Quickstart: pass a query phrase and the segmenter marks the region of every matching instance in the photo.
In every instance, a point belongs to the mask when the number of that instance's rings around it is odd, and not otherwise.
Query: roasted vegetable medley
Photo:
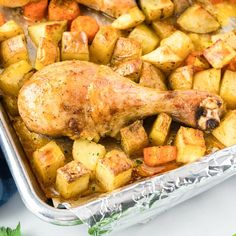
[[[221,0],[200,0],[191,5],[189,0],[127,0],[89,1],[79,0],[18,0],[14,1],[0,0],[0,6],[13,8],[12,13],[19,12],[27,23],[27,29],[20,23],[8,18],[4,14],[0,14],[0,54],[2,70],[0,77],[0,87],[3,98],[3,102],[37,179],[48,198],[76,199],[111,191],[141,178],[163,173],[199,159],[205,155],[236,144],[236,0],[225,1]],[[204,91],[210,94],[219,95],[224,101],[224,112],[222,120],[217,122],[201,120],[198,127],[190,127],[183,121],[170,114],[162,112],[156,116],[144,117],[140,120],[134,120],[119,130],[118,134],[99,137],[86,138],[77,136],[61,137],[48,136],[33,132],[28,129],[18,110],[18,96],[23,86],[29,82],[34,74],[53,64],[57,62],[71,60],[87,61],[108,66],[119,75],[142,86],[157,90],[161,93],[170,90],[174,91],[193,90]],[[211,114],[200,114],[207,117],[217,111],[213,102],[207,105]],[[95,15],[104,14],[102,21]],[[97,10],[87,11],[87,7]]]

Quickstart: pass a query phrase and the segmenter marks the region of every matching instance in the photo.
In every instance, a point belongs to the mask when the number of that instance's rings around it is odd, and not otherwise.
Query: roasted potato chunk
[[[175,8],[175,14],[180,14],[190,6],[190,1],[188,0],[173,0],[173,1]]]
[[[226,147],[211,134],[206,134],[205,136],[206,150],[206,154],[210,154],[220,150]]]
[[[221,70],[212,68],[213,69],[210,69],[198,72],[194,75],[193,89],[210,92],[210,93],[219,94],[220,85],[221,77]]]
[[[114,49],[114,52],[112,56],[111,63],[114,66],[118,65],[121,63],[135,59],[139,59],[141,57],[142,53],[142,49],[141,44],[137,41],[133,39],[129,38],[120,37],[118,40]]]
[[[46,38],[47,40],[51,40],[56,45],[61,41],[63,32],[66,30],[67,26],[67,21],[47,21],[49,22],[37,23],[39,24],[34,24],[28,27],[28,29],[29,35],[36,47],[39,45],[41,38]]]
[[[1,59],[2,59],[4,67],[6,67],[22,60],[29,61],[28,53],[26,44],[25,40],[25,36],[23,34],[11,38],[2,42],[0,46]]]
[[[57,190],[58,190],[62,197],[66,199],[75,197],[87,190],[89,186],[90,172],[83,164],[76,161],[72,161],[57,170],[56,183]]]
[[[236,72],[230,71],[231,70],[226,70],[223,77],[220,90],[220,95],[226,103],[228,109],[236,109]]]
[[[175,140],[175,145],[177,148],[177,162],[184,163],[188,163],[193,162],[204,156],[206,151],[206,147],[203,132],[199,130],[190,128],[182,127],[181,126],[177,133]]]
[[[1,26],[0,27],[0,42],[1,42],[8,39],[23,33],[25,32],[23,30],[15,21],[11,20],[9,21],[8,21],[4,24]]]
[[[134,59],[136,60],[125,61],[127,62],[122,63],[117,66],[113,68],[115,72],[116,72],[120,75],[128,78],[135,82],[138,82],[139,80],[140,75],[142,68],[142,60],[140,59]]]
[[[4,96],[3,98],[3,102],[6,109],[9,114],[14,117],[19,115],[18,109],[17,98],[18,97],[12,96],[6,95],[8,96]]]
[[[165,113],[160,113],[162,114],[159,114],[154,123],[152,127],[149,135],[149,139],[151,143],[157,146],[161,146],[164,145],[167,139],[169,132],[172,119],[169,115]]]
[[[143,150],[143,148],[147,147],[148,143],[148,137],[144,128],[141,121],[137,121],[132,124],[120,130],[121,140],[121,144],[123,149],[128,156],[138,156],[142,154]]]
[[[176,29],[173,24],[172,24],[169,22],[165,20],[163,21],[159,21],[157,20],[152,22],[152,27],[158,36],[162,39],[166,38],[168,37],[176,31]]]
[[[144,24],[141,24],[134,28],[129,35],[129,38],[132,38],[136,40],[141,43],[142,49],[142,54],[146,54],[152,51],[157,47],[159,43],[159,39],[157,35],[151,30],[151,28]]]
[[[162,40],[161,42],[161,46],[167,46],[176,54],[180,57],[180,58],[185,59],[188,55],[193,49],[194,48],[191,39],[186,34],[180,31],[176,31],[168,37]]]
[[[205,33],[209,33],[215,31],[219,29],[220,25],[214,17],[207,11],[201,6],[197,4],[195,4],[187,9],[178,19],[177,22],[184,30],[189,31],[195,33],[201,33],[199,34]]]
[[[98,144],[94,142],[82,139],[77,139],[79,140],[75,140],[73,146],[72,153],[74,160],[75,160],[82,163],[86,168],[90,170],[93,175],[94,175],[98,160],[104,157],[106,153],[106,150],[104,146],[100,144]]]
[[[171,0],[139,0],[139,1],[141,8],[145,15],[147,20],[150,21],[156,20],[159,19],[163,19],[168,17],[172,15],[174,11],[174,5]]]
[[[227,147],[231,146],[236,144],[236,110],[232,110],[234,111],[229,111],[222,120],[219,126],[215,129],[214,129],[212,133],[214,137],[216,137],[221,143]]]
[[[111,58],[117,41],[120,35],[120,32],[116,29],[110,26],[102,26],[97,33],[92,43],[90,48],[91,60],[94,62],[105,65],[109,63]]]
[[[89,61],[89,57],[88,40],[86,33],[82,32],[77,33],[75,32],[64,32],[62,38],[61,57],[62,60],[74,60],[72,59],[78,60]]]
[[[131,180],[132,168],[132,163],[130,159],[128,159],[124,152],[117,150],[113,150],[109,152],[108,152],[103,159],[99,159],[96,169],[96,177],[97,179],[106,191],[111,191],[122,186],[126,184]]]
[[[212,35],[211,38],[212,42],[214,43],[218,41],[218,40],[222,40],[231,47],[235,50],[236,50],[236,30],[232,31],[220,34]]]
[[[177,148],[174,146],[154,146],[156,147],[152,147],[144,148],[143,152],[144,154],[144,163],[149,166],[153,167],[157,166],[173,161],[175,161],[177,156]]]
[[[34,152],[33,155],[33,167],[35,168],[36,172],[38,175],[43,184],[46,186],[53,184],[55,182],[57,173],[57,169],[63,166],[65,161],[65,158],[63,153],[57,144],[53,141],[52,141],[47,144]]]
[[[144,62],[143,65],[140,77],[139,84],[143,86],[157,89],[161,91],[166,91],[167,89],[165,82],[165,77],[161,70],[158,69],[158,68],[151,64],[147,62]]]
[[[193,83],[193,75],[194,69],[193,71],[193,66],[182,66],[184,67],[180,67],[173,71],[169,77],[169,84],[171,88],[171,89],[176,90],[187,90],[192,89]]]
[[[22,85],[21,80],[25,79],[24,78],[24,75],[28,73],[31,69],[32,71],[32,67],[27,61],[23,60],[11,65],[4,70],[4,71],[0,76],[0,87],[2,91],[6,94],[14,96],[18,96],[18,93]]]
[[[37,51],[37,53],[35,63],[35,69],[38,70],[39,70],[43,68],[48,65],[52,64],[59,61],[60,59],[60,53],[59,48],[55,43],[50,40],[49,40],[46,38],[41,38]]]
[[[138,25],[144,21],[145,19],[145,17],[141,10],[137,7],[135,7],[130,9],[129,8],[128,12],[122,15],[112,22],[114,23],[110,24],[115,28],[121,30],[126,30],[134,27]]]
[[[143,61],[148,62],[154,65],[165,72],[170,72],[170,71],[175,69],[176,68],[181,64],[182,60],[178,55],[173,52],[169,46],[165,45],[159,47],[158,48],[150,53],[146,54],[147,55],[142,56]]]
[[[219,69],[223,67],[229,63],[236,55],[236,54],[235,50],[223,41],[221,40],[219,40],[211,46],[209,48],[205,49],[203,53],[206,58],[208,61],[214,68]]]
[[[211,46],[212,44],[211,38],[210,34],[201,34],[193,33],[189,33],[188,35],[191,39],[193,43],[194,47],[195,50],[198,51],[202,51]]]

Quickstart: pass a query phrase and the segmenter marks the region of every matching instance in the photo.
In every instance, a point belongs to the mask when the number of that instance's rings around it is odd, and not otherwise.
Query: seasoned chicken
[[[221,98],[215,95],[204,92],[194,90],[184,91],[167,91],[161,92],[157,90],[143,87],[126,78],[120,76],[114,72],[109,67],[81,61],[66,61],[53,64],[35,73],[30,80],[22,88],[19,93],[18,102],[19,112],[27,127],[32,131],[42,134],[53,136],[68,136],[72,138],[76,138],[81,137],[91,139],[98,139],[99,137],[108,135],[113,137],[117,135],[121,128],[122,128],[132,121],[148,116],[163,112],[172,116],[174,120],[179,121],[187,125],[205,130],[215,128],[219,123],[219,119],[223,111],[223,102]]]

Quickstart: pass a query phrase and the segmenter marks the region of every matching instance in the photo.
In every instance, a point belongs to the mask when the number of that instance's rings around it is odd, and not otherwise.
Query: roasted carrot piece
[[[93,18],[89,16],[79,16],[74,20],[73,21],[71,25],[71,31],[74,32],[79,32],[84,31],[87,35],[88,39],[90,43],[92,42],[95,36],[99,29],[99,26],[96,20]]]
[[[152,147],[144,148],[143,152],[144,154],[144,163],[149,166],[153,167],[176,160],[177,154],[177,150],[175,146],[156,146]]]
[[[31,21],[37,21],[41,20],[45,17],[48,4],[48,0],[40,0],[32,2],[31,2],[24,6],[23,9],[23,14],[25,18]]]
[[[80,16],[80,9],[78,3],[74,0],[51,0],[49,4],[48,11],[48,16],[49,20],[67,20],[70,22],[75,19],[79,14]]]
[[[0,15],[0,26],[4,24],[5,22],[5,18],[3,14],[1,12]]]

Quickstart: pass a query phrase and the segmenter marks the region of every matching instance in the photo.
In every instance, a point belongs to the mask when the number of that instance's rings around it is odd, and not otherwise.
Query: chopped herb
[[[135,161],[136,165],[140,165],[143,164],[143,161],[139,159],[136,159]]]
[[[17,229],[12,229],[8,227],[7,228],[3,227],[0,228],[0,236],[21,236],[20,227],[20,223],[19,223],[16,228]]]

